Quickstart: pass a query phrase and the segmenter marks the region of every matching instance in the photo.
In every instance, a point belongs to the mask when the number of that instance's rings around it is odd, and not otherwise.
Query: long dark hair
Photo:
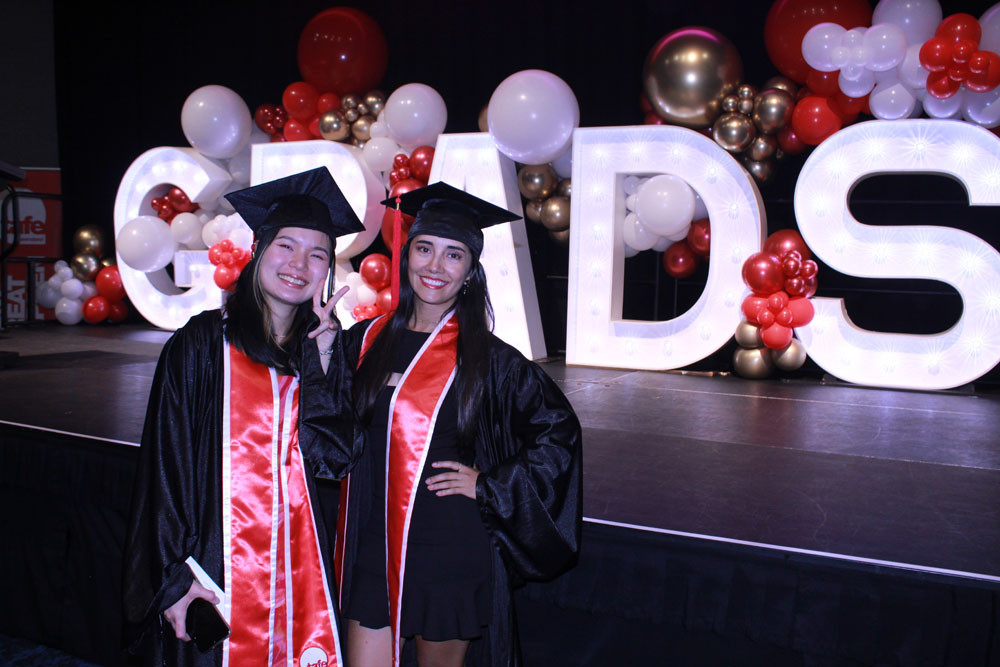
[[[291,327],[284,341],[277,340],[272,329],[270,311],[260,286],[259,274],[261,257],[277,235],[280,228],[266,231],[257,241],[253,257],[240,274],[233,291],[227,298],[225,305],[224,331],[228,341],[253,361],[275,368],[280,374],[295,374],[298,370],[298,360],[302,339],[315,318],[310,300],[296,306]]]
[[[489,369],[488,340],[493,318],[493,311],[487,289],[485,271],[477,259],[473,258],[473,263],[465,285],[456,298],[455,306],[459,327],[457,354],[458,427],[460,450],[467,462],[471,462],[479,407],[483,397],[486,377]],[[412,238],[400,250],[400,290],[398,306],[367,352],[355,378],[354,390],[356,410],[360,420],[366,424],[371,421],[377,396],[390,377],[402,336],[414,311],[415,296],[408,278],[408,256]]]

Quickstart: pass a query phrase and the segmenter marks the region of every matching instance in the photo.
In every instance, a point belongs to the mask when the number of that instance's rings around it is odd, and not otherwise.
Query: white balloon
[[[249,185],[251,176],[251,150],[249,145],[239,153],[228,161],[227,168],[232,178],[232,183],[244,186]]]
[[[636,207],[637,207],[638,197],[636,194],[631,194],[626,197],[625,202],[626,208],[630,211],[635,211]]]
[[[838,79],[838,84],[843,93],[849,97],[855,98],[862,97],[871,92],[875,84],[875,80],[874,73],[866,68],[862,67],[857,70],[842,69]]]
[[[697,192],[694,192],[695,200],[695,207],[692,219],[697,220],[703,219],[709,217],[707,207],[703,199],[699,196]]]
[[[374,174],[391,169],[395,155],[400,151],[400,147],[392,138],[384,137],[374,137],[367,141],[361,152],[364,160],[366,164]]]
[[[65,281],[74,277],[72,269],[67,265],[66,266],[59,268],[56,272],[55,276],[52,278],[53,280],[58,279],[58,283],[60,284]]]
[[[181,124],[185,137],[192,146],[207,157],[221,159],[231,158],[240,153],[249,142],[253,125],[251,114],[244,100],[234,91],[226,87],[217,85],[208,85],[197,89],[190,94],[184,103],[181,114]]]
[[[356,294],[357,305],[369,305],[374,304],[378,293],[372,288],[363,282],[362,284],[358,286],[356,290],[352,289]]]
[[[814,69],[821,71],[833,71],[841,68],[833,61],[833,50],[840,47],[847,30],[840,25],[833,23],[819,23],[811,28],[803,37],[801,49],[803,57],[807,64]]]
[[[659,252],[664,252],[668,247],[674,243],[674,241],[666,237],[660,237],[654,245],[653,244],[652,250]]]
[[[229,221],[227,216],[223,215],[218,215],[204,225],[202,229],[202,239],[206,247],[210,247],[226,238],[229,231]]]
[[[45,308],[54,308],[61,295],[60,288],[52,285],[48,280],[37,287],[35,298],[38,305]]]
[[[487,111],[487,122],[490,134],[498,149],[509,158],[524,164],[542,164],[550,162],[560,155],[571,143],[573,131],[579,124],[579,105],[571,88],[558,76],[543,70],[524,70],[511,75],[502,81],[492,94]]]
[[[82,281],[76,278],[72,278],[63,282],[60,287],[60,292],[62,297],[74,299],[78,299],[82,296],[84,288],[83,287]]]
[[[202,222],[196,214],[189,212],[184,212],[176,215],[170,222],[170,232],[172,237],[177,244],[189,245],[195,238],[200,238],[202,229]]]
[[[638,251],[649,250],[655,245],[659,237],[658,235],[643,225],[638,216],[634,213],[630,213],[624,218],[622,230],[624,243],[628,246]]]
[[[384,138],[388,137],[389,133],[385,123],[378,121],[370,123],[369,132],[370,138]]]
[[[98,294],[95,282],[93,281],[82,281],[83,292],[80,298],[84,303],[88,299]]]
[[[622,184],[623,190],[626,195],[632,195],[637,191],[643,180],[633,175],[629,175],[624,177]]]
[[[552,166],[558,176],[562,179],[571,178],[572,174],[572,143],[558,156],[552,160]]]
[[[907,87],[898,81],[894,83],[890,82],[877,84],[869,97],[869,104],[872,114],[881,120],[895,120],[903,118],[908,118],[914,107],[916,99]]]
[[[121,228],[116,240],[117,251],[124,263],[137,270],[147,272],[155,271],[163,268],[172,261],[175,250],[175,243],[171,235],[169,224],[155,216],[144,215],[136,217]]]
[[[64,268],[69,268],[69,263],[64,260],[60,259],[55,262],[54,267],[54,271],[58,272],[59,271]]]
[[[640,251],[632,247],[625,243],[624,248],[624,254],[625,258],[630,258],[638,255]]]
[[[837,69],[847,66],[850,60],[850,49],[842,46],[833,49],[831,53],[831,60]]]
[[[650,178],[638,188],[635,212],[644,226],[657,235],[666,236],[673,235],[686,228],[692,222],[695,206],[694,190],[681,178],[670,174],[661,174]]]
[[[865,63],[866,67],[874,71],[884,71],[894,68],[900,64],[905,56],[907,49],[907,41],[903,30],[898,26],[888,23],[874,25],[865,32],[863,43],[869,53]]]
[[[680,241],[685,240],[687,236],[690,229],[690,224],[689,224],[679,229],[675,232],[664,237],[671,241],[671,243]]]
[[[59,322],[66,325],[74,325],[79,323],[82,318],[82,309],[83,305],[81,300],[63,297],[57,301],[54,308],[56,317]]]
[[[253,241],[253,231],[241,220],[238,224],[231,224],[226,236],[235,246],[247,250],[251,248]]]
[[[981,37],[979,45],[979,49],[1000,53],[1000,3],[997,3],[985,11],[979,20],[981,31]]]
[[[976,93],[966,90],[964,92],[964,100],[962,112],[964,119],[990,129],[1000,126],[1000,87],[991,91]]]
[[[929,72],[920,64],[919,55],[919,50],[923,43],[922,42],[908,47],[906,54],[898,69],[898,75],[901,82],[911,89],[925,89]]]
[[[438,92],[430,86],[420,83],[411,83],[402,86],[394,91],[386,101],[384,110],[386,127],[390,136],[396,139],[399,144],[410,148],[422,145],[434,145],[439,135],[444,131],[447,120],[447,110],[444,100]]]
[[[908,45],[920,44],[933,36],[943,17],[942,8],[937,0],[880,0],[873,12],[872,25],[882,24],[886,23],[895,25],[902,29]]]
[[[945,99],[939,99],[927,93],[923,101],[923,109],[929,117],[933,118],[944,119],[952,118],[959,114],[963,108],[965,89],[961,89],[954,95]]]

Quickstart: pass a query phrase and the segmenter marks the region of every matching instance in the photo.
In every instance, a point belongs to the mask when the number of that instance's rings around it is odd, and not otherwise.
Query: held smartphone
[[[208,652],[230,635],[230,628],[215,605],[202,598],[195,598],[188,607],[186,618],[186,630],[199,650],[203,652]]]

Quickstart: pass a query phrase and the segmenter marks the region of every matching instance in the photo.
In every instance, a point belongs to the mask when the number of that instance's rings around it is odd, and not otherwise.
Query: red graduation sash
[[[413,506],[438,412],[455,375],[457,356],[458,322],[453,312],[437,326],[404,373],[393,393],[391,401],[387,439],[386,500],[385,512],[388,597],[393,640],[393,664],[398,666],[400,653],[400,619],[408,533]],[[342,592],[344,552],[349,489],[349,476],[342,484],[335,567]],[[372,343],[391,318],[391,312],[372,323],[365,335],[359,360],[359,366]]]
[[[303,667],[330,667],[342,665],[339,641],[298,439],[298,381],[291,377],[280,383],[275,370],[250,360],[242,352],[226,344],[223,431],[223,563],[227,596],[223,608],[233,631],[223,648],[223,665],[284,665]]]

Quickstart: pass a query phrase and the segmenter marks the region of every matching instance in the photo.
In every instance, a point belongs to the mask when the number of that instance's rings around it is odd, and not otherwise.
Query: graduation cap
[[[229,193],[225,196],[251,229],[256,239],[268,231],[290,226],[317,230],[327,234],[335,245],[336,237],[352,233],[364,231],[364,227],[325,166],[313,169]]]
[[[496,224],[518,220],[521,216],[472,195],[443,182],[439,182],[399,195],[399,211],[415,218],[408,232],[409,237],[427,234],[459,241],[468,246],[477,260],[482,253],[484,241],[482,230]],[[380,202],[387,206],[395,207],[395,197]]]
[[[437,182],[382,201],[383,205],[395,208],[393,233],[391,298],[392,308],[397,307],[399,291],[401,222],[402,214],[413,216],[414,220],[407,233],[410,238],[425,234],[451,239],[464,243],[470,250],[477,262],[485,245],[482,229],[501,223],[517,220],[520,216],[443,182]]]

